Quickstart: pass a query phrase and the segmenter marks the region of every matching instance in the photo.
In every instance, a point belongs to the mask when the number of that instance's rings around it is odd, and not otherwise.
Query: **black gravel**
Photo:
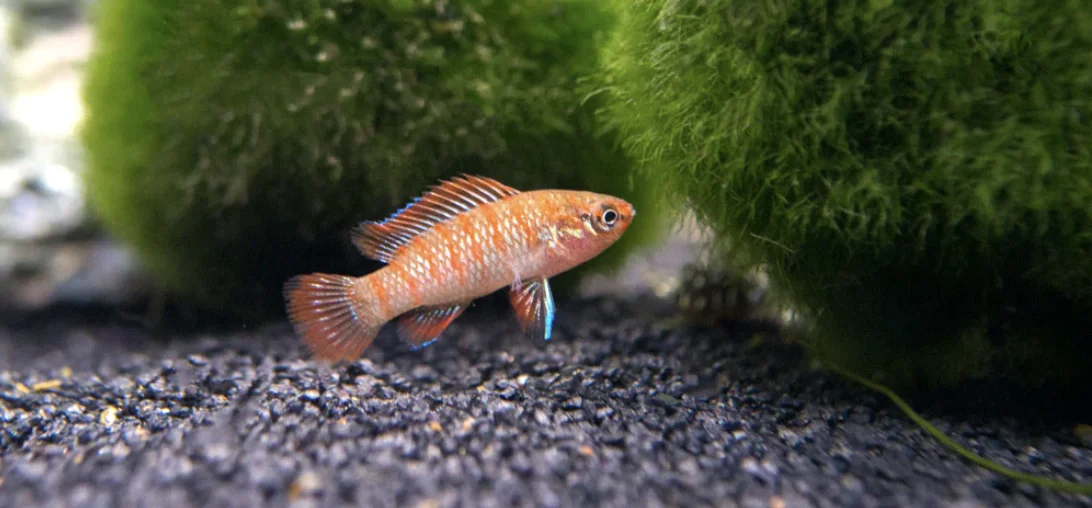
[[[310,361],[286,324],[209,336],[160,337],[141,327],[59,319],[0,330],[0,504],[7,506],[362,506],[786,506],[1092,506],[1092,500],[1015,483],[959,459],[915,426],[885,399],[834,376],[808,370],[796,351],[771,341],[756,347],[748,335],[672,324],[671,309],[653,299],[623,303],[602,299],[561,305],[555,340],[539,348],[519,334],[510,312],[486,305],[472,308],[434,345],[417,353],[398,343],[389,327],[360,361],[331,370]],[[939,428],[976,451],[1016,469],[1080,482],[1092,482],[1092,449],[1065,424],[1032,424],[1009,418],[926,413]]]

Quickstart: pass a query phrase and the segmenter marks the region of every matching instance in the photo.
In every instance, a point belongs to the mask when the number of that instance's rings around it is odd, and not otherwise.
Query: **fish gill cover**
[[[767,263],[779,291],[808,312],[817,329],[806,340],[819,357],[868,374],[883,374],[894,384],[939,387],[995,375],[1025,386],[1077,380],[1077,391],[1088,387],[1092,296],[1092,63],[1092,13],[1078,0],[866,1],[615,0],[621,19],[603,55],[606,103],[602,114],[659,189],[692,206],[746,264]]]
[[[349,228],[361,221],[382,219],[441,178],[464,172],[487,175],[520,189],[563,187],[611,193],[633,201],[643,216],[623,242],[590,266],[604,268],[616,262],[654,228],[653,190],[633,177],[630,161],[611,140],[600,137],[582,78],[597,67],[597,46],[615,18],[599,0],[425,0],[327,0],[179,1],[105,0],[97,5],[95,50],[84,85],[88,114],[83,133],[89,165],[87,180],[91,204],[108,229],[135,248],[166,290],[216,310],[283,312],[279,288],[290,275],[318,271],[344,272],[361,258],[348,241]]]

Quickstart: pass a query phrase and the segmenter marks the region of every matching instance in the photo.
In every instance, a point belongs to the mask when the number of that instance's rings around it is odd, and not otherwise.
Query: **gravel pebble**
[[[1092,506],[1092,500],[1015,483],[970,464],[946,450],[883,399],[838,377],[808,370],[799,352],[771,341],[757,348],[746,346],[748,335],[670,324],[672,308],[659,299],[593,300],[562,303],[554,341],[539,348],[523,337],[507,309],[485,305],[472,308],[431,347],[414,353],[386,329],[361,360],[332,368],[310,360],[286,323],[222,334],[174,337],[105,319],[53,319],[0,329],[0,506],[242,506],[650,506],[859,507]],[[1092,482],[1092,449],[1067,426],[935,411],[926,414],[934,424],[974,450],[1012,468],[1072,481]],[[56,350],[75,344],[79,353],[61,354]]]

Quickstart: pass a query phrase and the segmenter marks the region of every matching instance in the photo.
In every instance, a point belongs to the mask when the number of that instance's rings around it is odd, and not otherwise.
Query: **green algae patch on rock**
[[[620,20],[603,52],[603,117],[659,188],[676,201],[692,207],[745,264],[766,263],[775,289],[809,315],[816,328],[807,340],[818,357],[870,375],[884,375],[893,386],[940,387],[995,375],[1025,386],[1054,382],[1089,387],[1091,342],[1088,314],[1092,307],[1092,115],[1092,21],[1083,2],[1012,0],[875,2],[680,0],[614,1]]]
[[[656,192],[631,171],[630,159],[598,128],[583,78],[597,67],[597,48],[614,21],[613,13],[598,1],[475,0],[455,1],[175,1],[103,0],[95,11],[95,51],[88,65],[84,94],[88,112],[82,135],[88,159],[87,186],[92,209],[113,234],[133,247],[167,292],[212,310],[255,315],[281,311],[280,286],[291,275],[318,271],[359,274],[370,267],[350,245],[347,231],[360,221],[383,219],[441,179],[465,172],[489,176],[520,189],[573,188],[612,193],[632,201],[643,216],[619,244],[582,269],[605,269],[616,265],[626,252],[656,236]]]

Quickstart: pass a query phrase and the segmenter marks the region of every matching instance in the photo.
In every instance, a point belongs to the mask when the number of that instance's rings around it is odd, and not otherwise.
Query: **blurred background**
[[[93,36],[87,11],[96,3],[92,0],[6,0],[0,3],[0,310],[8,314],[39,310],[51,305],[132,304],[148,296],[150,285],[129,251],[109,240],[96,224],[86,206],[82,184],[83,156],[76,132],[84,113],[80,90],[83,68],[90,51]]]

